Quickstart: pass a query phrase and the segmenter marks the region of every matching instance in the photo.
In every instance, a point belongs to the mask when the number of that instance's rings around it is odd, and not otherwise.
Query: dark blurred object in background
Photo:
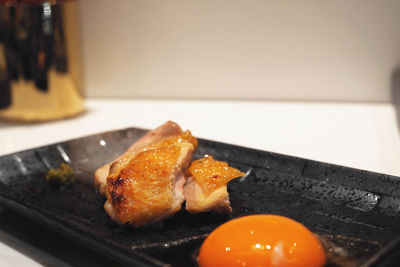
[[[76,23],[77,17],[76,1],[0,1],[0,118],[9,120],[28,121],[40,121],[56,119],[72,116],[83,112],[84,108],[82,94],[82,77],[80,63],[80,40]]]
[[[392,99],[393,103],[395,107],[397,122],[397,124],[399,132],[400,134],[400,66],[393,71],[391,79]]]

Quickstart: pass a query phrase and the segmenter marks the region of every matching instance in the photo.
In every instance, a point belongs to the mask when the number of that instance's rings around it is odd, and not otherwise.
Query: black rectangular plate
[[[138,229],[116,226],[103,210],[104,198],[93,189],[93,173],[101,165],[117,157],[130,145],[146,133],[145,129],[129,128],[90,136],[24,151],[0,157],[0,203],[38,223],[48,229],[89,248],[120,263],[138,266],[161,266],[167,264],[174,266],[195,266],[194,256],[197,249],[208,233],[224,222],[232,218],[253,214],[266,213],[283,215],[299,221],[334,246],[333,260],[340,265],[361,265],[367,263],[400,234],[400,179],[396,177],[344,167],[211,141],[199,139],[199,146],[194,157],[199,158],[206,154],[213,155],[216,159],[225,161],[248,174],[245,178],[232,180],[228,187],[234,214],[227,216],[219,216],[208,213],[196,215],[190,215],[183,210],[165,222],[163,226]],[[45,179],[46,174],[50,168],[58,168],[61,162],[66,162],[74,168],[76,181],[72,184],[60,190],[50,188]]]

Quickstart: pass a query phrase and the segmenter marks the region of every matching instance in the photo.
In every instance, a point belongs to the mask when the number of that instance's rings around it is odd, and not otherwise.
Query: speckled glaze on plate
[[[207,213],[196,215],[190,215],[183,210],[165,222],[163,226],[154,226],[142,229],[134,229],[116,226],[103,210],[104,197],[97,193],[93,186],[93,172],[101,165],[115,158],[131,144],[145,134],[146,130],[134,128],[129,128],[90,136],[24,151],[0,157],[0,203],[63,237],[86,247],[123,265],[148,266],[162,266],[168,264],[175,266],[195,266],[194,255],[196,250],[207,235],[220,224],[235,217],[260,213],[278,214],[292,218],[302,223],[322,238],[331,249],[330,265],[355,266],[378,266],[379,260],[386,257],[385,250],[400,234],[400,179],[397,177],[344,167],[211,141],[199,139],[199,147],[194,156],[199,158],[206,154],[213,155],[216,159],[226,161],[232,166],[238,168],[248,174],[243,178],[234,180],[228,185],[233,213],[227,216],[219,216]],[[62,161],[71,165],[75,172],[76,182],[60,190],[51,189],[44,178],[49,169],[58,167]]]

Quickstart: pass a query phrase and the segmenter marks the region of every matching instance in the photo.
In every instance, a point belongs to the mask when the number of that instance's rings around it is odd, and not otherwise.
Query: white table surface
[[[101,132],[129,127],[153,128],[168,120],[175,120],[185,129],[190,129],[194,136],[275,152],[382,173],[400,176],[400,137],[395,108],[390,104],[321,103],[295,102],[215,101],[163,100],[120,100],[90,99],[86,101],[88,112],[75,118],[59,121],[37,124],[19,124],[0,122],[0,155]],[[0,231],[0,266],[20,266],[63,265],[59,260],[18,240],[4,231]]]

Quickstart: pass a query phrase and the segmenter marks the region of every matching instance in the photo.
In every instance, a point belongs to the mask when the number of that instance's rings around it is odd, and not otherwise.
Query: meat
[[[101,194],[106,195],[105,189],[106,187],[106,180],[108,176],[111,164],[116,161],[132,153],[136,153],[144,149],[150,145],[157,143],[164,139],[169,137],[178,135],[182,133],[180,126],[174,122],[168,121],[154,130],[150,131],[141,138],[130,147],[126,150],[127,151],[114,161],[104,165],[98,169],[96,171],[94,175],[95,179],[94,180],[95,186]]]
[[[229,196],[226,185],[220,187],[208,194],[204,193],[199,184],[192,178],[194,177],[189,177],[184,187],[184,193],[186,197],[186,202],[185,207],[188,212],[193,213],[206,212],[210,211],[214,211],[218,213],[231,213],[232,209],[230,205]]]
[[[185,199],[183,192],[183,184],[185,183],[184,172],[189,165],[191,160],[193,151],[197,146],[197,141],[188,130],[178,135],[168,137],[163,139],[159,142],[150,144],[139,152],[133,152],[127,153],[118,160],[111,164],[106,186],[105,191],[107,198],[104,208],[111,218],[119,224],[124,224],[128,223],[135,227],[150,224],[161,221],[171,216],[181,209],[181,205]]]
[[[231,167],[226,163],[214,160],[212,156],[207,156],[202,159],[194,161],[189,168],[193,153],[197,146],[197,139],[193,137],[189,131],[183,132],[177,123],[169,121],[154,130],[149,132],[141,138],[116,160],[101,167],[95,173],[95,186],[107,199],[104,205],[104,209],[113,220],[119,224],[131,224],[134,228],[162,221],[179,211],[186,198],[186,210],[191,213],[214,211],[221,213],[226,212],[232,212],[226,185],[230,180],[245,175],[240,171]]]
[[[184,193],[186,197],[186,210],[191,213],[214,211],[219,213],[232,212],[229,200],[229,195],[227,191],[227,183],[231,180],[245,175],[244,173],[234,168],[228,166],[226,162],[217,161],[211,156],[207,156],[193,162],[187,172],[189,177],[184,187]]]

